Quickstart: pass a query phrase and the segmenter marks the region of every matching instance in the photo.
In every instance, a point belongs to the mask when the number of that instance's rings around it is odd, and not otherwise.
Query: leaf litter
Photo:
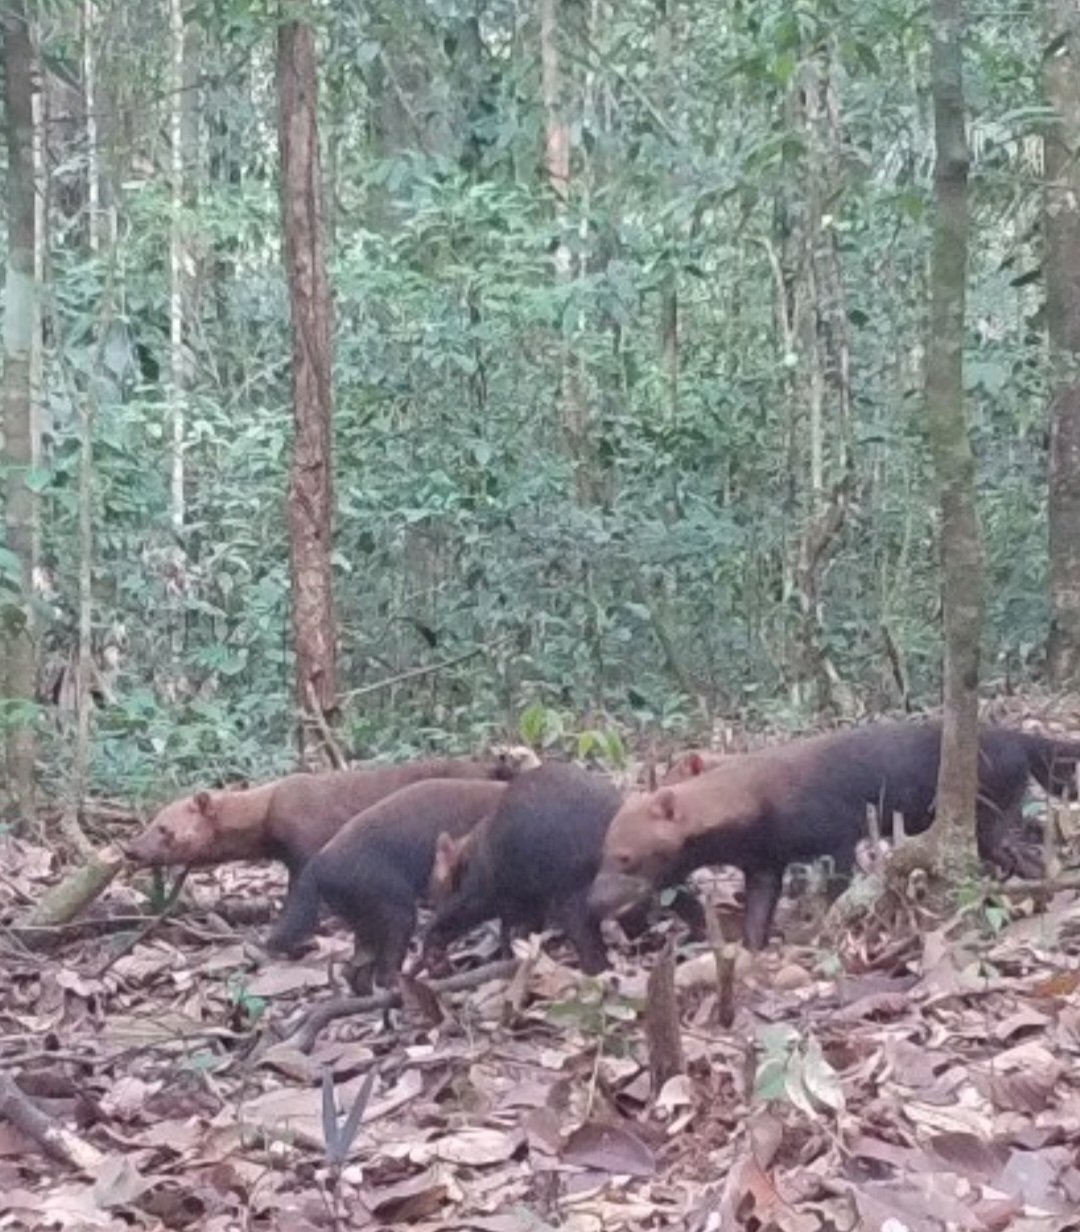
[[[720,1026],[716,952],[689,942],[665,916],[645,946],[632,947],[611,927],[612,971],[591,980],[574,970],[561,943],[529,941],[516,976],[452,994],[409,980],[401,1008],[339,1018],[301,1048],[297,1028],[310,1008],[346,991],[340,971],[352,943],[331,925],[300,960],[269,960],[258,943],[266,924],[229,924],[233,895],[271,902],[281,883],[273,869],[224,869],[192,875],[177,913],[103,972],[109,957],[135,928],[132,887],[118,882],[96,905],[100,928],[61,930],[50,952],[30,952],[6,936],[0,1010],[0,1069],[37,1110],[93,1147],[101,1166],[81,1172],[53,1161],[9,1120],[0,1121],[0,1229],[317,1229],[386,1227],[514,1232],[686,1229],[690,1232],[961,1229],[1060,1232],[1080,1220],[1080,893],[1059,890],[1039,913],[1034,899],[1014,898],[1005,917],[969,910],[948,921],[874,923],[824,946],[787,920],[788,944],[734,960],[734,1022]],[[653,1091],[645,1039],[646,977],[670,934],[678,937],[675,995],[685,1069]],[[7,879],[29,901],[57,878],[56,861],[33,843],[6,841]],[[718,877],[708,890],[720,904],[731,896]]]

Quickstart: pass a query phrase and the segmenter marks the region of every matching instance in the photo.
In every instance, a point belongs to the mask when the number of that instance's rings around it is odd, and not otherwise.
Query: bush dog
[[[561,929],[576,947],[584,971],[594,974],[608,966],[598,920],[587,908],[587,893],[599,867],[605,833],[621,802],[620,793],[606,777],[569,764],[551,763],[523,773],[508,785],[492,818],[476,831],[474,840],[459,847],[456,887],[438,910],[425,938],[425,951],[444,948],[449,941],[489,918],[500,918],[504,931],[520,926],[536,932],[547,924]],[[441,842],[443,860],[449,848]]]
[[[705,865],[726,864],[741,868],[746,880],[745,942],[750,949],[766,944],[787,864],[831,856],[839,885],[851,875],[857,842],[866,833],[866,805],[878,806],[886,825],[894,812],[903,815],[907,834],[923,832],[932,823],[940,754],[941,724],[882,723],[798,741],[772,750],[727,756],[716,768],[653,792],[635,794],[623,805],[606,834],[601,870],[588,896],[594,912],[613,913],[650,894],[655,888]],[[977,810],[979,854],[1011,873],[1015,862],[1004,841],[1008,829],[1020,823],[1022,802],[1030,776],[1055,795],[1075,794],[1075,770],[1080,757],[1080,743],[987,726],[980,731]]]
[[[427,895],[439,834],[460,838],[493,812],[507,786],[502,782],[430,779],[403,788],[354,817],[309,860],[298,878],[287,905],[267,941],[269,950],[289,951],[311,936],[318,923],[320,900],[354,930],[358,950],[365,946],[374,952],[375,977],[384,988],[395,984],[416,927],[418,901]]]
[[[289,895],[304,865],[349,819],[405,786],[431,778],[508,782],[524,766],[537,764],[529,750],[514,750],[487,760],[431,759],[318,774],[294,774],[254,788],[235,791],[200,791],[166,805],[124,851],[136,865],[204,867],[239,860],[280,859],[289,871]]]

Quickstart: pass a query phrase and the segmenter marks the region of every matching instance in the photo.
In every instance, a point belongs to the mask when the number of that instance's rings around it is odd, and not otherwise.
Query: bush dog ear
[[[435,856],[436,864],[445,864],[450,863],[454,860],[457,850],[457,844],[450,834],[444,831],[439,833],[436,841]]]
[[[670,788],[665,788],[657,793],[652,801],[650,811],[654,819],[661,821],[672,821],[676,820],[677,802],[675,794]]]
[[[212,822],[217,820],[218,811],[215,802],[211,793],[205,790],[199,790],[194,797],[194,803],[197,810],[203,817]]]

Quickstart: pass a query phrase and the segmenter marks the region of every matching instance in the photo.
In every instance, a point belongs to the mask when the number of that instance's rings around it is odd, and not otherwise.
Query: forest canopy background
[[[525,712],[536,729],[658,729],[683,739],[710,716],[795,723],[822,711],[875,711],[939,697],[940,624],[934,488],[923,411],[933,139],[924,8],[910,1],[713,5],[589,0],[557,6],[558,98],[544,97],[539,6],[508,0],[316,6],[328,257],[334,304],[335,587],[345,745],[358,756],[457,747],[518,731]],[[92,771],[97,787],[162,793],[164,783],[269,772],[288,765],[293,712],[284,498],[290,436],[288,309],[281,265],[272,14],[260,3],[210,0],[184,8],[183,90],[165,90],[170,42],[166,8],[100,0],[92,32],[97,68],[97,138],[107,235],[95,253],[85,245],[87,148],[78,17],[65,5],[44,6],[40,30],[50,187],[43,454],[32,480],[41,504],[42,699],[72,657],[78,602],[78,389],[94,385],[94,647],[111,686],[96,716]],[[1043,107],[1039,13],[988,3],[972,9],[965,49],[971,149],[972,239],[965,369],[988,567],[984,667],[988,687],[1035,677],[1047,631],[1047,368],[1041,261]],[[541,152],[555,114],[570,155],[565,193],[553,195]],[[168,424],[183,402],[183,519],[175,518]],[[169,243],[178,221],[183,241],[183,331],[173,332]],[[0,555],[0,603],[16,602],[18,572]],[[350,698],[349,692],[439,662],[449,666]],[[170,133],[183,140],[179,201]],[[102,332],[103,288],[114,306]]]

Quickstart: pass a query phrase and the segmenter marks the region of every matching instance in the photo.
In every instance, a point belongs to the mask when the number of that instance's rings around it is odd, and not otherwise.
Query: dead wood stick
[[[42,1112],[8,1077],[0,1072],[0,1119],[6,1119],[18,1130],[39,1145],[48,1156],[92,1176],[101,1169],[105,1158],[95,1147],[86,1142]]]
[[[719,1025],[726,1029],[730,1028],[734,1021],[735,1014],[734,997],[734,981],[736,962],[736,947],[724,941],[714,907],[710,902],[704,905],[707,938],[713,953],[716,971],[717,992],[718,996],[716,1014]]]
[[[307,1014],[293,1033],[288,1042],[304,1053],[310,1052],[319,1034],[330,1022],[342,1017],[399,1007],[403,1004],[400,992],[387,990],[367,996],[337,998],[317,1006]],[[511,978],[518,969],[518,959],[495,961],[474,969],[431,981],[428,987],[437,994],[462,991],[479,986],[491,980]]]
[[[44,897],[22,926],[15,931],[29,948],[41,943],[45,933],[35,934],[35,929],[42,929],[70,922],[105,890],[114,878],[122,865],[124,857],[116,847],[106,847],[91,857],[89,861],[74,871]]]
[[[341,748],[331,730],[317,696],[314,685],[309,679],[305,684],[305,693],[309,707],[309,714],[317,726],[327,754],[332,764],[333,769],[340,771],[347,768],[348,762]]]
[[[1045,895],[1059,892],[1080,890],[1080,877],[1064,877],[1045,881],[1028,880],[999,884],[994,887],[994,893],[1003,894],[1010,896],[1022,896],[1026,894]]]
[[[652,1095],[656,1099],[667,1080],[684,1072],[684,1059],[674,975],[674,946],[670,937],[666,943],[657,963],[649,975],[647,983],[645,1023]]]
[[[149,920],[106,960],[96,974],[96,978],[102,978],[119,959],[132,951],[154,931],[158,928],[161,924],[176,908],[180,895],[190,871],[184,867],[179,873],[159,913]]]

